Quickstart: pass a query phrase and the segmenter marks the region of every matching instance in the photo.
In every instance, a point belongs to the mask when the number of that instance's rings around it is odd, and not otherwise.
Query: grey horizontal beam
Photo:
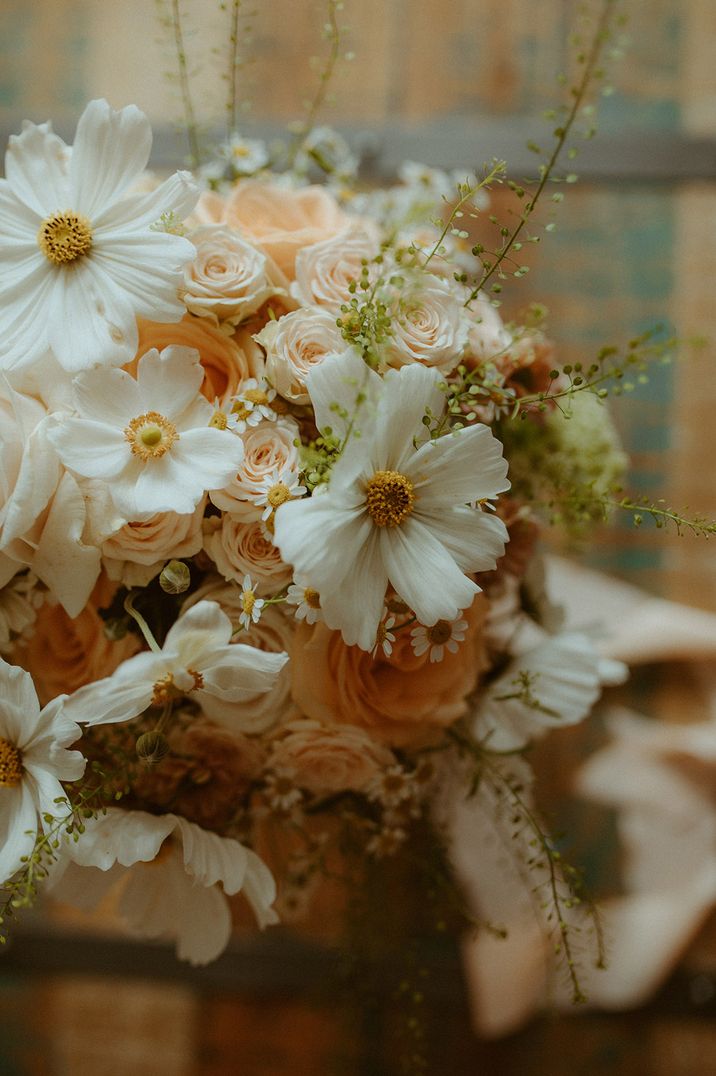
[[[541,119],[518,118],[506,119],[449,116],[417,124],[403,121],[337,127],[362,158],[362,175],[382,182],[392,179],[403,161],[411,160],[446,169],[478,169],[494,157],[506,160],[510,177],[519,180],[536,178],[540,160],[526,145],[534,140],[551,150],[550,127]],[[593,140],[572,142],[580,150],[575,160],[561,162],[561,172],[575,171],[584,182],[678,183],[693,180],[716,180],[716,140],[692,137],[680,131],[626,130],[615,133],[602,132]],[[167,125],[156,128],[151,165],[163,170],[182,166],[187,144],[182,133]],[[269,142],[287,135],[284,126],[254,122],[245,126],[243,133],[250,137],[263,137]],[[69,141],[72,137],[72,128],[58,123],[58,132]],[[222,137],[217,130],[213,139],[210,132],[204,139],[207,146]],[[3,146],[12,130],[6,129],[0,132]]]

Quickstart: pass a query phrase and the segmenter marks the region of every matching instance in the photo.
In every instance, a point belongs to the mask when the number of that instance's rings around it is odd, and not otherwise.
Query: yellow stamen
[[[143,461],[162,458],[179,437],[175,425],[158,412],[151,411],[133,418],[124,431],[125,439],[130,443],[132,453],[139,456]]]
[[[252,613],[256,600],[254,592],[251,590],[242,591],[241,599],[243,612],[247,614],[250,617]]]
[[[164,706],[168,701],[180,698],[181,694],[176,687],[174,683],[174,679],[172,673],[168,673],[153,684],[152,706]]]
[[[222,411],[216,410],[213,414],[209,422],[209,427],[221,430],[226,430],[228,421],[226,416]]]
[[[267,501],[270,506],[275,509],[287,501],[291,500],[291,494],[288,488],[284,483],[279,482],[270,488],[267,494]]]
[[[411,480],[401,473],[390,470],[380,470],[375,472],[366,487],[366,508],[374,523],[380,527],[401,525],[412,512],[415,500],[414,486]]]
[[[304,591],[303,599],[306,605],[313,609],[320,609],[320,597],[318,592],[313,588],[307,587]]]
[[[22,762],[22,756],[21,751],[6,739],[0,736],[0,787],[14,787],[20,784],[24,770]]]
[[[452,636],[452,627],[449,621],[443,620],[438,620],[436,624],[426,629],[427,636],[431,644],[436,645],[443,645],[449,641]]]
[[[89,220],[85,217],[72,211],[65,211],[46,218],[42,223],[37,235],[38,246],[47,259],[58,266],[70,263],[88,254],[92,246],[92,233]]]
[[[242,394],[243,398],[256,406],[263,405],[267,405],[269,402],[268,397],[265,391],[257,388],[258,389],[249,389]]]

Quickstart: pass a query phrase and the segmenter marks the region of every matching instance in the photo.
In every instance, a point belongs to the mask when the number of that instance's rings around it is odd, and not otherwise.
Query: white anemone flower
[[[185,311],[177,292],[184,264],[194,258],[194,247],[188,240],[156,225],[163,219],[180,222],[192,209],[199,193],[188,172],[178,172],[150,193],[124,194],[146,167],[151,147],[151,129],[146,116],[133,105],[116,112],[104,100],[90,102],[79,121],[72,150],[51,129],[51,125],[26,123],[21,134],[10,138],[0,193],[0,366],[9,369],[30,364],[50,348],[64,369],[74,372],[97,365],[120,365],[132,359],[137,350],[137,315],[161,322],[178,322]]]
[[[31,677],[24,669],[10,665],[0,658],[0,884],[8,880],[21,866],[24,857],[32,853],[38,831],[46,825],[44,815],[56,816],[63,811],[58,801],[66,796],[61,781],[77,781],[84,772],[85,760],[80,752],[66,749],[80,738],[80,728],[63,713],[64,696],[57,697],[41,710]]]
[[[128,520],[141,522],[161,512],[192,513],[208,488],[220,488],[235,475],[243,457],[243,443],[234,433],[209,426],[214,409],[198,391],[204,375],[195,349],[171,346],[160,353],[152,349],[139,361],[136,381],[127,371],[111,369],[91,370],[79,376],[75,382],[75,402],[79,417],[59,416],[49,436],[65,467],[86,478],[104,480],[115,508]]]
[[[287,653],[269,653],[250,646],[230,642],[233,632],[231,621],[216,602],[201,601],[183,613],[171,628],[161,649],[138,654],[121,664],[111,676],[82,687],[65,701],[66,712],[72,719],[89,725],[121,722],[134,719],[151,705],[162,706],[185,695],[195,700],[210,717],[233,728],[241,728],[240,718],[232,716],[231,703],[245,702],[270,691],[288,658]]]
[[[117,910],[131,932],[144,938],[176,938],[178,957],[195,965],[205,964],[222,954],[231,936],[231,913],[226,897],[241,892],[250,904],[261,928],[279,921],[272,907],[277,892],[272,874],[257,854],[231,838],[223,838],[173,814],[155,816],[144,812],[113,809],[94,819],[89,819],[79,841],[66,843],[53,888],[54,896],[88,910],[96,906],[109,890],[121,886]]]
[[[370,651],[374,647],[388,583],[426,627],[440,620],[454,621],[481,588],[465,573],[492,570],[503,551],[508,532],[500,519],[468,504],[494,498],[509,487],[502,447],[487,427],[478,424],[416,446],[416,439],[425,439],[425,413],[439,414],[445,405],[437,371],[415,364],[387,373],[384,380],[367,367],[358,353],[351,351],[328,357],[310,372],[307,382],[320,432],[328,428],[346,444],[331,472],[328,490],[320,496],[290,501],[276,509],[275,540],[283,558],[320,593],[323,618],[329,628],[341,630],[346,643]]]
[[[601,693],[603,682],[619,682],[616,674],[602,659],[588,638],[578,633],[565,633],[546,639],[513,660],[501,676],[487,688],[474,717],[473,732],[478,739],[484,740],[489,748],[500,751],[509,751],[522,748],[551,729],[577,724],[586,717]]]

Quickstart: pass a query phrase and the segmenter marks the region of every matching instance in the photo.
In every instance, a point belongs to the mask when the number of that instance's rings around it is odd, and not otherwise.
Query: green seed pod
[[[163,733],[155,729],[140,735],[136,742],[136,752],[138,757],[144,762],[150,765],[156,764],[164,758],[169,752],[169,744]]]
[[[164,567],[159,578],[161,588],[167,593],[172,594],[180,594],[185,592],[189,587],[191,580],[190,572],[188,567],[184,562],[177,560],[171,560]]]

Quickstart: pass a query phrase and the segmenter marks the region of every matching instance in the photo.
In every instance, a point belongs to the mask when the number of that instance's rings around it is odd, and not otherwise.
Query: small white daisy
[[[322,619],[321,614],[320,597],[318,591],[311,587],[294,583],[289,587],[286,599],[288,603],[297,606],[294,617],[298,620],[305,620],[309,626]]]
[[[307,488],[299,483],[298,475],[294,472],[274,470],[261,484],[259,493],[253,501],[260,507],[265,507],[261,518],[264,522],[268,521],[274,514],[277,508],[286,502],[306,495]]]
[[[396,621],[394,616],[388,616],[385,620],[381,621],[378,627],[376,638],[376,642],[372,652],[372,657],[376,657],[378,651],[380,648],[386,657],[390,657],[392,653],[392,645],[395,641],[395,636],[390,629],[394,627]]]
[[[270,406],[277,392],[265,382],[261,386],[257,380],[252,378],[244,382],[240,393],[234,396],[228,418],[228,427],[238,433],[243,433],[249,427],[258,425],[264,418],[274,422],[277,418],[277,414]]]
[[[458,644],[464,641],[468,625],[464,619],[449,621],[441,619],[431,626],[418,625],[411,630],[411,644],[416,656],[421,657],[428,649],[430,662],[437,662],[442,661],[446,650],[452,653],[456,653],[458,649]]]
[[[241,626],[248,630],[250,629],[252,623],[258,623],[265,601],[256,597],[255,586],[248,574],[244,576],[240,598],[242,609],[239,620]]]
[[[266,166],[269,162],[269,154],[265,143],[257,139],[248,139],[234,133],[230,139],[219,147],[217,154],[219,158],[229,163],[230,169],[234,176],[245,176],[254,174]]]

